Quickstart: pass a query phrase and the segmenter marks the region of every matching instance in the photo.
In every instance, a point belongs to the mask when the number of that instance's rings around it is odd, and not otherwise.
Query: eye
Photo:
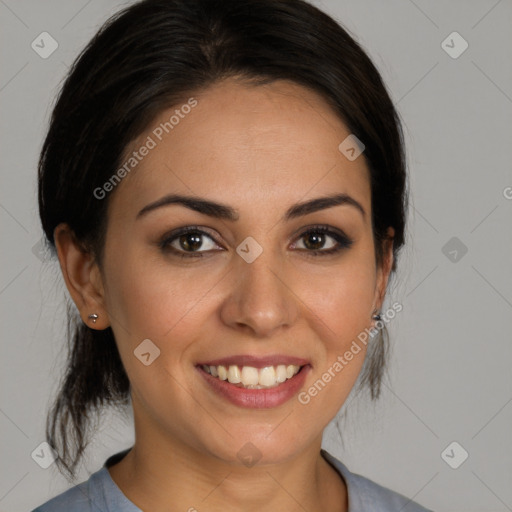
[[[165,235],[158,244],[162,251],[183,258],[191,257],[194,258],[203,257],[205,252],[222,250],[210,234],[196,226],[188,226]],[[333,254],[351,246],[354,242],[342,232],[334,229],[328,226],[321,225],[319,226],[314,226],[303,232],[299,237],[299,243],[294,243],[293,248],[303,251],[312,256],[321,256]],[[205,244],[205,239],[211,241]]]
[[[353,243],[353,241],[340,231],[336,230],[327,226],[314,226],[302,233],[299,238],[299,241],[305,240],[302,243],[303,248],[299,246],[302,244],[295,244],[294,247],[305,251],[314,256],[320,256],[333,254],[350,247]]]
[[[209,234],[195,226],[188,226],[166,235],[163,238],[158,244],[163,252],[169,252],[181,257],[203,257],[203,253],[211,250],[215,250],[215,247],[219,247],[214,240]],[[212,242],[205,244],[204,239],[206,238]],[[206,249],[200,251],[198,249]]]

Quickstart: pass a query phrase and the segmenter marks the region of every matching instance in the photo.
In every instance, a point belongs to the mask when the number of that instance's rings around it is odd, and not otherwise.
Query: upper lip
[[[303,366],[309,364],[309,360],[287,355],[276,354],[261,357],[252,355],[237,355],[201,362],[197,364],[200,366],[204,365],[211,366],[227,366],[236,365],[241,367],[244,366],[249,366],[257,368],[261,368],[270,366],[285,365],[290,365]]]

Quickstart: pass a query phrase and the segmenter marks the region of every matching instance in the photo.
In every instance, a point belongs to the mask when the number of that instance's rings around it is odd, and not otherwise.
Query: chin
[[[285,428],[279,433],[280,426],[275,423],[264,427],[247,427],[243,429],[234,429],[230,432],[232,436],[226,433],[212,443],[212,439],[207,440],[209,447],[205,448],[215,457],[222,460],[228,464],[243,465],[247,467],[252,467],[256,465],[269,465],[283,463],[291,459],[312,445],[319,438],[319,449],[322,431],[309,435],[305,432],[291,431]]]

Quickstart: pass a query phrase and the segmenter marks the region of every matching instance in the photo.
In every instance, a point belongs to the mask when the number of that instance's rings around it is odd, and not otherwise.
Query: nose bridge
[[[257,336],[267,336],[273,331],[283,326],[288,326],[293,322],[297,310],[293,295],[288,288],[284,274],[284,266],[280,264],[278,255],[269,250],[263,250],[259,256],[250,263],[240,256],[235,260],[231,292],[223,306],[222,314],[224,322],[232,327],[243,328],[250,328]]]

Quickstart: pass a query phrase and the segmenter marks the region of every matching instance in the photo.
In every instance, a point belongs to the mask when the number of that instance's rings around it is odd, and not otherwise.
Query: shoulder
[[[112,479],[107,468],[124,457],[131,448],[128,448],[109,457],[105,462],[102,468],[90,475],[89,479],[73,487],[42,504],[30,512],[141,512],[120,490]]]
[[[341,474],[346,483],[349,502],[349,512],[363,512],[368,510],[372,510],[382,512],[433,512],[408,498],[398,493],[380,485],[373,481],[361,475],[352,472],[342,463],[323,449],[322,454],[327,461]]]
[[[106,468],[102,468],[90,476],[88,480],[77,485],[69,489],[44,503],[31,512],[90,512],[107,511],[109,509],[105,502],[105,494],[103,491],[104,487],[102,483],[105,477]]]

